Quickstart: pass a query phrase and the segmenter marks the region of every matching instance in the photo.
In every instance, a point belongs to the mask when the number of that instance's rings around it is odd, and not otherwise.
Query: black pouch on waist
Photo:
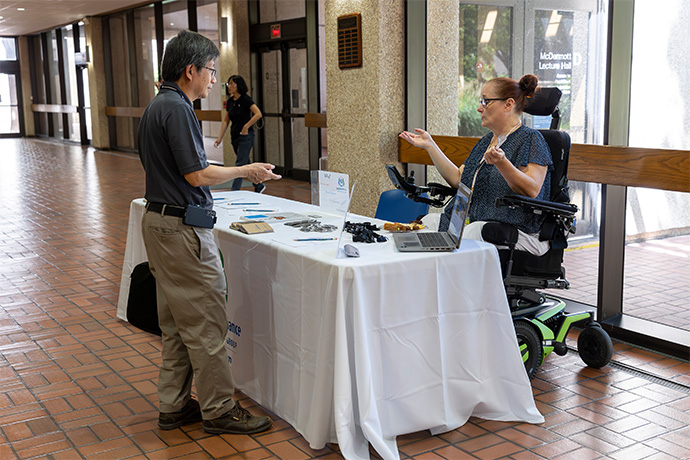
[[[197,205],[188,205],[186,209],[183,221],[184,224],[197,227],[209,228],[213,228],[217,218],[215,211],[203,208]]]

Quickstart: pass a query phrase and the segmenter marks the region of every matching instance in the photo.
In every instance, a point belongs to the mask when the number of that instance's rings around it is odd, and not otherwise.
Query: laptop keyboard
[[[433,232],[421,232],[416,234],[417,235],[422,246],[426,248],[445,246],[448,246],[448,244],[443,236],[443,233]]]

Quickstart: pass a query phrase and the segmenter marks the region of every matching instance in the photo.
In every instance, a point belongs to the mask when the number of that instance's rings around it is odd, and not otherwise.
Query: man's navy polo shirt
[[[145,170],[146,182],[146,201],[181,206],[192,204],[212,210],[213,202],[208,186],[194,187],[187,182],[183,175],[203,169],[209,166],[204,148],[202,132],[191,102],[175,83],[164,82],[158,95],[150,102],[140,120],[138,135],[140,157]]]

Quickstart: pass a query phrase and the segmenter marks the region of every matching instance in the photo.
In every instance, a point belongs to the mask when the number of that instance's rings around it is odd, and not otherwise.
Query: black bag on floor
[[[135,267],[132,272],[127,307],[127,318],[128,322],[138,328],[147,332],[161,336],[161,332],[158,319],[156,293],[156,282],[154,277],[149,268],[148,262],[142,262]]]

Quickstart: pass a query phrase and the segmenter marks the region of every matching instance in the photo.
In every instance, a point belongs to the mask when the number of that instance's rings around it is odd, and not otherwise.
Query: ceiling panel
[[[19,0],[9,1],[1,0],[0,5],[0,36],[12,36],[27,35],[43,31],[67,24],[78,22],[87,16],[104,14],[123,8],[143,4],[142,0]],[[19,8],[25,9],[21,12]]]

